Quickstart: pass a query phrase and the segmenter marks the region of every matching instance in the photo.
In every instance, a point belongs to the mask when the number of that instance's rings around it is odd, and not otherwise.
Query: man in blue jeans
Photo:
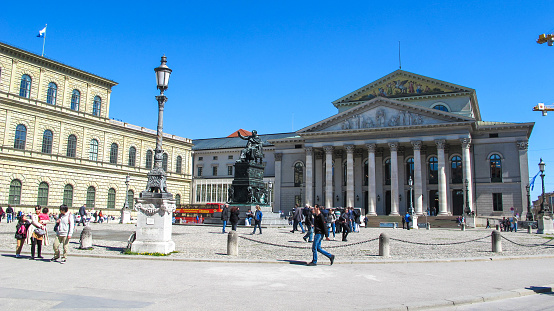
[[[317,253],[320,252],[325,256],[330,259],[330,265],[333,265],[335,256],[329,253],[321,248],[321,243],[324,235],[327,241],[329,238],[324,217],[320,210],[317,204],[314,209],[314,231],[315,235],[312,246],[313,258],[311,262],[306,265],[311,266],[317,266]]]
[[[225,204],[222,210],[221,217],[221,218],[223,225],[222,233],[225,233],[227,221],[229,220],[229,205],[227,204]]]

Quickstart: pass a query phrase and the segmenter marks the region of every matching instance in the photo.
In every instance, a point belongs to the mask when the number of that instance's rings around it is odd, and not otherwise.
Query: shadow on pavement
[[[554,294],[551,287],[530,286],[525,288],[533,291],[536,293],[540,293],[545,294],[554,295]]]
[[[280,261],[287,262],[292,265],[300,265],[304,266],[308,264],[307,263],[306,261],[288,260],[277,260]]]

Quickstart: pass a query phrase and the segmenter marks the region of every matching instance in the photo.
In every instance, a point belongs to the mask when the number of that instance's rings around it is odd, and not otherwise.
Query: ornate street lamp
[[[124,207],[125,209],[129,208],[128,196],[128,192],[130,180],[130,176],[128,174],[126,177],[125,184],[126,184],[125,201]]]
[[[129,223],[131,222],[128,198],[128,190],[130,181],[130,177],[131,176],[127,175],[125,181],[126,187],[125,198],[125,202],[123,208],[121,209],[121,213],[120,222],[118,223],[124,224]]]
[[[542,158],[540,158],[539,169],[541,173],[542,189],[542,196],[540,213],[545,213],[545,214],[549,213],[549,212],[548,205],[546,209],[544,207],[545,195],[544,176],[545,176],[544,173],[546,164],[543,162]]]
[[[409,196],[410,196],[409,201],[410,199],[410,214],[412,215],[412,219],[414,216],[413,199],[413,180],[411,176],[410,176],[408,181],[410,193]]]
[[[467,179],[464,180],[465,188],[465,196],[466,198],[465,203],[465,207],[464,211],[468,216],[471,212],[471,210],[469,206],[469,180]]]
[[[530,196],[530,185],[528,185],[526,186],[527,194],[527,221],[533,221],[533,214],[531,211],[531,206],[530,208],[531,203]]]
[[[168,98],[164,95],[164,91],[168,89],[168,83],[172,70],[166,66],[167,59],[164,54],[161,59],[161,65],[155,69],[157,83],[157,87],[160,91],[160,95],[155,97],[158,102],[158,116],[157,135],[154,159],[154,165],[152,169],[148,174],[148,179],[146,192],[157,193],[167,193],[166,178],[166,172],[162,169],[163,155],[162,143],[163,137],[163,117],[164,105]]]

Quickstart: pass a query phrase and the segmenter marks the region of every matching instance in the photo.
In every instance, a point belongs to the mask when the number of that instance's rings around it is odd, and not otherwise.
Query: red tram
[[[176,209],[173,215],[176,223],[203,223],[205,218],[211,218],[215,212],[222,212],[222,206],[226,203],[205,203],[203,204],[193,204],[181,206]]]

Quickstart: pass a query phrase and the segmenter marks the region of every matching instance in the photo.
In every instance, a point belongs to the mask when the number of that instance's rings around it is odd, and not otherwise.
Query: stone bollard
[[[500,225],[498,224],[496,224],[496,230],[499,231],[500,229]]]
[[[381,233],[379,239],[379,256],[385,257],[389,257],[390,255],[390,240],[387,234],[385,233]]]
[[[80,236],[80,245],[79,249],[88,249],[92,248],[92,231],[90,226],[84,226]]]
[[[232,230],[231,230],[228,235],[227,248],[227,255],[232,256],[237,256],[238,254],[238,239],[239,237],[237,232]]]
[[[431,226],[431,225],[428,221],[426,224],[426,230],[430,230]]]
[[[532,226],[530,223],[527,229],[527,233],[532,234]]]
[[[462,223],[461,226],[461,231],[465,231],[466,229],[466,225]]]
[[[492,239],[492,252],[502,252],[501,238],[501,234],[498,230],[494,230],[492,233],[491,237]]]

